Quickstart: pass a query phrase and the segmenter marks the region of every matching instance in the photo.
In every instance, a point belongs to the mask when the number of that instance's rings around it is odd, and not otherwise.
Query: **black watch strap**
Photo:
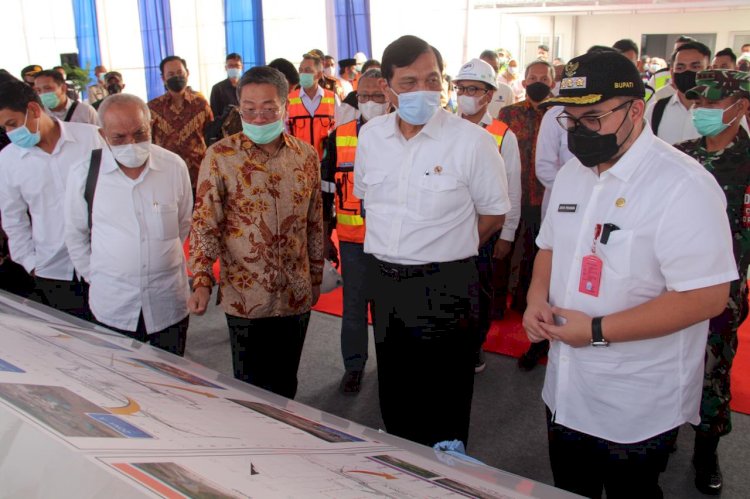
[[[594,317],[592,320],[592,338],[591,342],[592,346],[608,346],[610,343],[606,340],[604,338],[602,330],[602,321],[603,317]]]

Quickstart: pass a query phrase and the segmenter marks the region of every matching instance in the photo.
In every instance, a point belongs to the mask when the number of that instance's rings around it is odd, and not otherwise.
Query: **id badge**
[[[593,296],[598,298],[600,287],[603,264],[601,259],[595,255],[591,254],[582,259],[580,280],[579,283],[579,292]]]

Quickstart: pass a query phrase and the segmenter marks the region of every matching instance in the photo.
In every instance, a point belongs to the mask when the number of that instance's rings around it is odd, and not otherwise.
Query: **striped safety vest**
[[[336,193],[335,197],[336,203],[336,229],[339,240],[356,243],[364,243],[365,233],[365,221],[363,216],[362,201],[354,195],[354,163],[358,138],[357,137],[357,119],[340,126],[336,130],[336,168],[335,177]]]
[[[499,150],[501,149],[504,136],[509,128],[507,124],[499,120],[493,119],[492,123],[488,125],[485,129],[495,138]]]
[[[323,89],[324,93],[316,110],[314,116],[310,116],[301,99],[301,92],[305,91],[301,89],[292,91],[289,95],[288,112],[288,119],[289,133],[313,146],[318,153],[320,161],[323,157],[324,141],[328,134],[334,127],[335,98],[333,92]]]

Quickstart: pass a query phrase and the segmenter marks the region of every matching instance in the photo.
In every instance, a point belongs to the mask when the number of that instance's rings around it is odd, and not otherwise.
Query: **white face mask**
[[[370,101],[364,103],[360,103],[358,106],[363,118],[368,121],[374,118],[385,114],[388,108],[389,104],[388,102],[381,103],[377,103]]]
[[[458,95],[458,103],[460,110],[462,114],[471,116],[477,114],[481,107],[478,102],[480,98],[466,95]]]
[[[146,141],[132,144],[119,145],[115,146],[109,145],[112,153],[118,163],[127,168],[137,168],[143,166],[149,158],[150,152],[150,142]]]
[[[332,66],[330,67],[325,67],[323,70],[324,75],[330,76],[331,77],[335,77],[334,71],[334,67]]]

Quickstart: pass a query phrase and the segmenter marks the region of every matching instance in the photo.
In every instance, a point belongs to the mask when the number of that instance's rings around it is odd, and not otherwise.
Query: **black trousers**
[[[29,275],[22,266],[6,258],[0,265],[0,288],[11,293],[24,297],[31,296],[35,288],[34,278]]]
[[[102,325],[117,332],[140,341],[180,356],[184,355],[186,344],[186,337],[189,324],[189,315],[176,323],[155,333],[149,334],[147,332],[143,315],[141,311],[139,318],[136,331],[126,331],[109,325],[97,320]]]
[[[555,486],[590,498],[600,498],[604,488],[607,499],[643,499],[662,498],[663,494],[658,482],[660,474],[665,471],[671,450],[676,442],[678,427],[640,442],[628,444],[622,444],[609,441],[576,431],[551,421],[551,413],[547,408],[547,421],[550,459]]]
[[[37,276],[35,279],[35,290],[30,296],[33,300],[61,311],[88,321],[92,319],[88,303],[88,284],[80,279],[70,280],[63,280],[49,279]]]
[[[226,314],[230,337],[234,374],[235,378],[278,394],[293,399],[296,394],[298,384],[297,373],[310,316],[310,311],[302,314],[289,316],[249,319]]]
[[[429,446],[444,440],[458,439],[467,444],[474,379],[474,359],[477,341],[476,325],[477,309],[477,268],[473,258],[464,261],[432,264],[425,266],[400,266],[374,260],[378,268],[373,272],[372,295],[376,304],[374,319],[381,413],[387,432]]]

